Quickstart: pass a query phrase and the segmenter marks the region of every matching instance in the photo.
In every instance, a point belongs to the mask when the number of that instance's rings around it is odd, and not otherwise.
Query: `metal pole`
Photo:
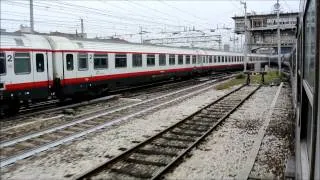
[[[143,43],[142,34],[142,27],[140,25],[140,33],[141,45]]]
[[[33,8],[33,0],[30,0],[30,23],[31,33],[35,32],[34,31],[34,23]]]
[[[84,28],[83,19],[81,17],[80,21],[81,19],[81,37],[83,37],[84,33]]]
[[[278,60],[279,74],[280,76],[281,70],[281,44],[280,29],[280,22],[279,24],[280,18],[279,19],[280,13],[280,7],[279,0],[277,0],[277,5],[276,3],[275,7],[277,11],[277,36],[278,52]]]
[[[244,26],[245,36],[244,51],[244,71],[247,71],[247,66],[246,68],[247,64],[247,46],[248,42],[246,41],[248,41],[247,37],[248,39],[247,34],[247,7],[246,2],[241,2],[243,1],[239,2],[244,5],[245,13],[245,21]]]
[[[233,51],[236,52],[235,41],[235,33],[233,33]]]

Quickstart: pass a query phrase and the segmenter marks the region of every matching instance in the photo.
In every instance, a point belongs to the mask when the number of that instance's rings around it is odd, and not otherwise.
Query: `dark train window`
[[[178,55],[178,63],[179,65],[183,64],[183,55]]]
[[[0,74],[5,74],[6,72],[6,66],[5,53],[2,53],[1,51],[0,56]]]
[[[303,66],[304,70],[303,73],[303,77],[308,83],[312,92],[314,91],[315,84],[316,70],[316,61],[319,57],[316,56],[316,43],[317,45],[316,38],[317,31],[316,27],[317,27],[316,21],[317,23],[316,11],[317,7],[315,2],[319,2],[316,0],[311,0],[307,8],[306,9],[304,25],[304,31],[303,35],[304,35],[303,47],[304,51],[303,56]]]
[[[116,54],[115,57],[115,67],[118,68],[123,68],[127,67],[127,55],[125,54]]]
[[[215,64],[217,61],[217,56],[213,56],[213,60]]]
[[[196,56],[194,54],[192,57],[192,64],[196,64]]]
[[[186,55],[186,64],[190,64],[190,55]]]
[[[45,67],[44,66],[44,55],[42,54],[36,54],[36,66],[37,72],[44,72]]]
[[[212,63],[212,56],[209,56],[209,63]]]
[[[74,68],[73,58],[73,54],[67,54],[66,57],[66,66],[68,71],[72,71]]]
[[[148,54],[147,57],[147,66],[155,66],[155,56],[153,53],[152,55]]]
[[[216,57],[219,59],[217,59],[219,63],[220,61],[220,56]]]
[[[224,58],[226,57],[222,56],[222,60],[220,61],[224,62]]]
[[[142,67],[142,54],[133,54],[132,57],[132,66],[135,67]]]
[[[78,69],[81,70],[87,70],[88,68],[88,54],[79,54],[78,59]]]
[[[14,70],[16,74],[29,74],[31,72],[31,68],[30,55],[29,53],[15,53],[14,64]]]
[[[165,66],[166,64],[166,55],[164,54],[159,54],[159,66]]]
[[[206,63],[206,56],[202,56],[202,63]]]
[[[175,65],[175,55],[171,54],[169,56],[169,65]]]
[[[108,68],[108,54],[94,54],[94,69],[104,69]]]

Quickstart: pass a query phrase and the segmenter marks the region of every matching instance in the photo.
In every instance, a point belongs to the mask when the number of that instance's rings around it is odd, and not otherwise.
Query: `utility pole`
[[[280,13],[280,7],[279,0],[276,1],[278,2],[274,5],[276,12],[277,10],[277,36],[278,52],[278,61],[279,73],[279,77],[281,73],[281,44],[280,29],[280,22],[279,24],[280,18],[279,19]]]
[[[81,19],[81,36],[83,39],[84,33],[84,28],[83,19],[81,17],[80,21]]]
[[[30,23],[31,33],[34,33],[34,23],[33,8],[33,0],[30,0]]]
[[[142,32],[142,26],[140,26],[140,35],[141,45],[143,43]]]
[[[247,65],[247,44],[248,44],[247,40],[248,42],[247,37],[247,6],[246,2],[241,1],[240,3],[244,5],[245,13],[245,17],[244,28],[245,36],[244,51],[244,71],[248,70],[247,69],[246,67]]]

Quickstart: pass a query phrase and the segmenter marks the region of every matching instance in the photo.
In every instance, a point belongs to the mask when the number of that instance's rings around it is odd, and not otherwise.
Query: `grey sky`
[[[244,10],[239,0],[183,1],[105,1],[90,1],[82,0],[78,1],[72,0],[73,1],[34,0],[35,30],[41,32],[59,31],[70,33],[80,32],[80,18],[84,19],[85,32],[91,37],[108,37],[117,34],[121,38],[131,41],[140,41],[140,35],[138,33],[141,27],[143,31],[151,32],[143,35],[143,39],[173,36],[169,33],[164,34],[159,32],[166,32],[179,31],[192,28],[199,29],[209,34],[219,34],[223,35],[223,42],[228,44],[233,32],[229,30],[218,29],[213,33],[208,30],[224,27],[234,28],[233,20],[230,18],[235,15],[244,15]],[[10,31],[14,31],[18,29],[20,24],[29,26],[29,0],[1,0],[1,28]],[[264,13],[268,13],[272,12],[275,0],[247,0],[248,12]],[[281,10],[285,12],[298,11],[299,7],[299,0],[280,0]],[[181,33],[183,37],[186,33]]]

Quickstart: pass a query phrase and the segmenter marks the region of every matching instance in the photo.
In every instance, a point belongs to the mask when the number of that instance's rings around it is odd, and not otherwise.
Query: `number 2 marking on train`
[[[9,55],[7,56],[8,62],[12,62],[12,55]]]

